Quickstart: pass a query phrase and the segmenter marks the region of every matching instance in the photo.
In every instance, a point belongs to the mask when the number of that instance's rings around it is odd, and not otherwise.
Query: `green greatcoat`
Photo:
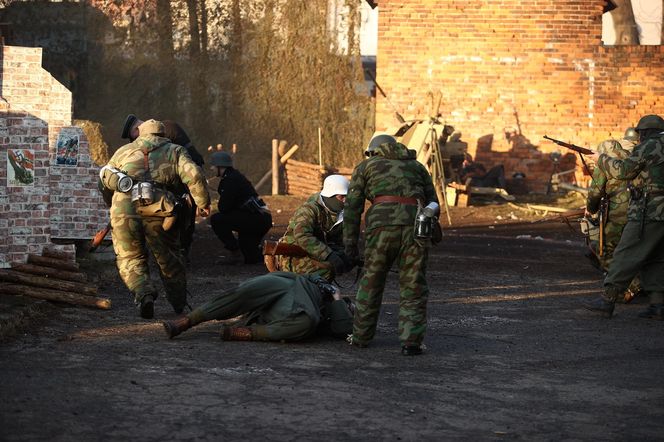
[[[326,207],[319,193],[314,193],[295,212],[290,220],[286,231],[280,242],[297,245],[307,252],[309,256],[300,258],[278,255],[279,269],[302,274],[313,273],[320,275],[328,281],[332,281],[335,275],[333,269],[326,261],[331,253],[342,248],[342,229],[343,211],[339,214],[333,212]]]
[[[426,305],[429,292],[425,275],[429,243],[414,239],[414,221],[419,207],[398,203],[386,202],[371,205],[366,214],[365,223],[364,273],[360,281],[356,299],[356,307],[353,330],[353,342],[364,346],[374,337],[388,271],[396,261],[399,271],[400,300],[399,305],[399,339],[402,345],[419,345],[423,340],[426,328]],[[344,208],[343,236],[346,253],[352,257],[358,255],[361,216],[364,210],[365,200],[373,201],[376,196],[396,196],[414,198],[424,205],[436,200],[432,179],[425,167],[416,160],[416,153],[400,143],[392,144],[385,143],[376,148],[373,155],[357,165],[353,172]]]
[[[137,214],[131,200],[131,193],[113,192],[110,214],[113,245],[117,257],[116,262],[121,278],[135,297],[135,302],[139,304],[144,295],[151,295],[156,299],[158,292],[151,281],[148,264],[148,248],[150,249],[158,265],[168,300],[176,311],[181,311],[186,304],[186,281],[185,266],[179,244],[179,232],[175,227],[165,232],[162,227],[163,217],[143,217]],[[126,173],[137,183],[145,179],[144,152],[148,151],[148,163],[151,180],[167,190],[174,191],[184,184],[188,187],[195,202],[198,207],[209,207],[210,199],[203,172],[199,166],[193,162],[183,147],[172,143],[166,138],[149,135],[140,137],[118,149],[109,161],[109,165]]]
[[[622,294],[636,275],[640,274],[642,288],[650,294],[652,304],[661,304],[664,300],[664,134],[660,133],[645,140],[634,148],[633,152],[624,159],[617,159],[604,155],[599,156],[598,164],[608,177],[617,179],[630,181],[636,190],[630,200],[626,225],[619,243],[613,255],[613,261],[604,282],[607,298],[614,299]]]
[[[252,329],[254,340],[275,341],[285,340],[292,341],[307,338],[317,331],[329,333],[335,336],[344,337],[352,331],[352,315],[343,300],[332,300],[330,294],[324,291],[332,287],[318,275],[301,275],[290,272],[273,272],[247,280],[236,287],[226,290],[195,309],[188,316],[192,326],[206,321],[230,319],[242,315],[248,314],[246,322]]]

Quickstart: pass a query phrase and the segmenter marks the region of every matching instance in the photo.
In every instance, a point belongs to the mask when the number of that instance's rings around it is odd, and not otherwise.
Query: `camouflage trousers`
[[[642,231],[639,221],[628,221],[623,231],[620,241],[613,254],[613,260],[604,281],[604,285],[607,297],[613,299],[620,296],[627,288],[636,274],[640,275],[641,284],[644,290],[649,294],[651,302],[656,304],[664,302],[664,222],[651,221],[645,223]]]
[[[597,229],[597,236],[590,238],[590,248],[596,256],[603,270],[607,273],[613,259],[614,252],[619,243],[625,226],[624,222],[620,223],[613,222],[609,219],[604,228],[603,250],[601,256],[599,252],[599,229]],[[639,293],[641,286],[639,278],[637,274],[631,282],[628,288],[634,294]]]
[[[151,295],[156,299],[159,293],[155,288],[150,278],[148,248],[152,253],[159,268],[167,299],[176,311],[181,310],[186,304],[186,270],[180,247],[178,228],[173,228],[165,232],[162,227],[163,218],[153,217],[141,217],[137,215],[111,216],[111,219],[113,244],[116,255],[116,262],[119,273],[124,283],[135,296],[135,302],[139,303],[144,296]]]
[[[402,345],[419,345],[423,340],[426,329],[426,309],[429,292],[425,275],[428,252],[428,245],[415,241],[412,225],[404,226],[385,226],[370,230],[366,234],[364,273],[360,281],[356,299],[356,308],[353,326],[353,341],[359,344],[366,344],[374,337],[387,276],[392,264],[396,262],[398,266],[400,295],[399,306],[399,339]]]

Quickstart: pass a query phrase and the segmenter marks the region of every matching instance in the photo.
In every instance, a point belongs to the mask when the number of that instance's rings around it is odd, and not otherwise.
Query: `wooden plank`
[[[83,273],[66,271],[49,267],[35,265],[25,263],[27,264],[20,264],[12,266],[12,269],[23,273],[27,273],[52,278],[78,282],[87,282],[87,275]]]
[[[76,272],[79,270],[79,266],[77,263],[69,261],[64,261],[59,259],[37,255],[29,254],[28,257],[28,263],[50,267],[57,269]]]
[[[107,298],[94,297],[73,293],[69,293],[61,291],[14,284],[6,284],[0,283],[0,292],[4,294],[26,296],[38,299],[43,299],[51,301],[63,302],[76,305],[80,305],[102,309],[111,309],[111,300]]]
[[[74,282],[32,275],[19,272],[9,269],[0,269],[0,280],[8,282],[18,283],[35,287],[39,287],[68,291],[90,296],[96,295],[97,291],[96,287]]]

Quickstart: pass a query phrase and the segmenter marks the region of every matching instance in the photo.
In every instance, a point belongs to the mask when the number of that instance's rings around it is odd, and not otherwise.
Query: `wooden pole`
[[[107,298],[100,298],[54,290],[43,288],[38,288],[14,284],[0,284],[0,292],[6,294],[26,296],[34,298],[68,303],[70,304],[87,306],[106,310],[111,308],[111,300]]]
[[[319,165],[322,169],[323,162],[322,161],[322,133],[320,125],[318,128],[318,145],[319,161]]]
[[[299,145],[293,145],[280,159],[279,161],[281,165],[284,165],[295,152],[299,149]],[[272,175],[272,170],[268,170],[263,176],[254,187],[258,190]]]
[[[278,144],[278,140],[274,139],[272,141],[272,195],[279,195],[279,164]]]
[[[87,282],[87,276],[85,273],[71,272],[58,269],[30,264],[20,264],[12,266],[12,269],[23,273],[27,273],[44,277],[48,277],[58,279],[83,283]]]
[[[76,272],[78,272],[79,266],[77,263],[48,257],[45,257],[37,255],[29,254],[28,257],[28,262],[32,264],[41,265],[58,269]]]
[[[75,292],[84,295],[93,296],[98,292],[96,287],[77,282],[68,281],[22,273],[9,269],[0,269],[0,281],[4,281],[28,285],[35,287],[40,287]]]

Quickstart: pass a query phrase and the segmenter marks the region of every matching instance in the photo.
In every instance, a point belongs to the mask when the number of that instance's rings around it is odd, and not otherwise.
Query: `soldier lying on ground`
[[[222,340],[252,341],[292,341],[301,340],[318,333],[327,334],[337,337],[345,337],[352,332],[352,315],[350,302],[341,298],[339,290],[317,275],[300,275],[290,272],[274,272],[249,279],[238,286],[224,291],[211,300],[203,304],[187,315],[172,321],[162,322],[169,338],[173,338],[192,327],[206,321],[231,319],[241,315],[246,315],[242,325],[222,327],[221,336]]]
[[[506,188],[505,174],[503,165],[498,165],[493,167],[487,172],[485,167],[482,163],[475,162],[470,154],[466,153],[462,167],[459,173],[460,178],[462,183],[464,183],[469,179],[471,180],[470,184],[473,186],[482,187],[487,187]]]

